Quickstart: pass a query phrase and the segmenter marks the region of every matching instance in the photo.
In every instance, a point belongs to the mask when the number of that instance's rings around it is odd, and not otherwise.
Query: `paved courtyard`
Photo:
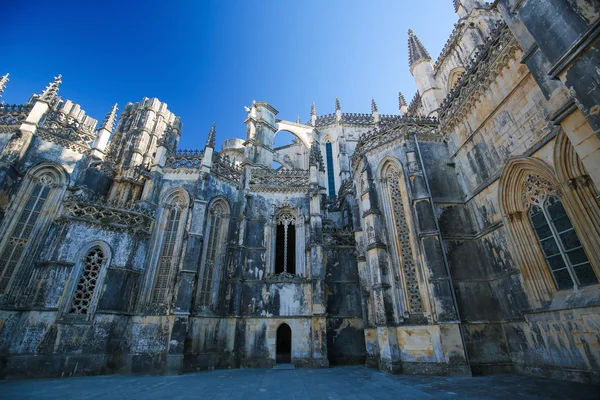
[[[0,381],[0,398],[4,400],[11,399],[141,399],[145,400],[156,399],[241,399],[246,400],[293,399],[353,399],[357,400],[378,399],[509,399],[599,399],[600,388],[587,385],[515,375],[499,375],[470,378],[459,378],[403,375],[390,376],[362,366],[324,369],[307,369],[285,370],[259,369],[221,370],[174,376],[144,376],[119,375],[36,380]]]

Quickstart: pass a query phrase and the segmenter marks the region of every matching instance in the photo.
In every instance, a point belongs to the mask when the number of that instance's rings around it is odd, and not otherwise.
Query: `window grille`
[[[89,315],[95,292],[98,285],[99,276],[106,257],[101,248],[95,247],[88,253],[84,259],[84,263],[82,271],[76,287],[69,311],[69,314],[80,315]]]
[[[203,272],[201,279],[201,285],[200,304],[203,306],[211,306],[214,283],[215,272],[220,266],[218,265],[220,257],[220,244],[222,232],[223,218],[224,211],[222,205],[218,204],[210,210],[210,217],[208,231],[209,232]]]
[[[152,296],[152,302],[157,304],[166,301],[166,297],[169,289],[173,268],[176,267],[178,259],[176,252],[177,239],[183,207],[181,200],[177,199],[172,205],[166,206],[169,208],[164,237],[161,247],[157,270],[155,280],[155,284]]]
[[[538,198],[543,192],[539,191],[536,197],[530,198],[533,202],[529,211],[529,217],[543,253],[558,290],[570,289],[574,287],[596,284],[598,280],[567,214],[559,198],[552,196]]]
[[[410,234],[406,218],[404,206],[402,201],[400,180],[402,175],[399,171],[394,168],[390,168],[387,173],[387,181],[390,204],[393,211],[393,217],[396,240],[399,246],[400,260],[405,281],[407,296],[411,313],[423,313],[423,307],[417,275],[416,266],[414,260],[410,243]]]
[[[54,183],[54,179],[51,174],[47,173],[35,178],[35,182],[34,186],[25,206],[11,232],[7,242],[0,256],[0,293],[5,293],[11,278],[24,253],[26,247],[36,226],[36,224],[45,204]]]

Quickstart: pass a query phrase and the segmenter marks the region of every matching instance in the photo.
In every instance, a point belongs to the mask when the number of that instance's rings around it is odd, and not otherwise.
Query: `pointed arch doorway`
[[[279,326],[277,330],[276,341],[276,363],[281,364],[291,364],[291,355],[292,335],[291,328],[286,324],[284,323]]]

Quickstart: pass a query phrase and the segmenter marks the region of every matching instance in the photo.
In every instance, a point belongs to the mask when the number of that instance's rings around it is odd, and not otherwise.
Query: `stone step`
[[[273,369],[284,370],[291,370],[295,369],[295,366],[291,364],[276,364],[273,368]]]

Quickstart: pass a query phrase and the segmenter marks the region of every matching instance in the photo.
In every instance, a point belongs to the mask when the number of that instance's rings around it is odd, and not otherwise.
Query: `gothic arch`
[[[404,171],[402,165],[397,159],[388,156],[382,160],[378,169],[380,201],[387,228],[388,242],[392,249],[390,256],[396,266],[395,273],[391,280],[397,294],[395,297],[397,302],[397,315],[401,316],[407,314],[423,314],[428,308],[427,283],[418,262],[418,245],[414,241],[416,230],[411,217],[412,209],[406,186]]]
[[[228,235],[231,209],[228,201],[222,196],[218,196],[211,201],[208,206],[205,226],[204,243],[197,290],[196,300],[198,308],[209,308],[214,309],[217,301],[220,285],[222,278],[227,255],[227,239]]]
[[[162,196],[153,231],[153,237],[150,248],[155,250],[150,253],[149,269],[146,282],[145,301],[156,306],[169,306],[176,275],[181,261],[181,255],[184,249],[184,234],[186,229],[191,199],[189,193],[183,187],[177,187],[168,191]]]
[[[463,74],[466,72],[465,68],[461,66],[459,66],[450,71],[449,76],[448,74],[447,89],[447,93],[450,93],[458,82]]]
[[[274,209],[269,217],[270,221],[265,226],[265,236],[269,244],[266,263],[268,275],[276,274],[276,260],[277,254],[276,250],[277,242],[277,225],[290,224],[294,225],[295,241],[293,242],[294,248],[294,255],[295,269],[294,274],[300,276],[304,276],[306,272],[305,270],[306,258],[306,240],[305,219],[300,207],[295,207],[285,201],[280,207]]]
[[[600,208],[597,200],[598,194],[583,164],[566,134],[561,130],[556,138],[554,153],[554,158],[556,173],[560,186],[561,192],[571,205],[573,209],[571,219],[577,230],[582,233],[579,237],[584,246],[588,251],[588,255],[597,275],[600,276]]]
[[[512,244],[513,254],[521,271],[522,277],[530,298],[531,303],[536,307],[542,307],[550,301],[557,290],[553,277],[529,217],[529,210],[536,198],[552,197],[560,199],[578,237],[582,239],[584,231],[575,217],[577,213],[569,197],[564,195],[559,182],[551,167],[539,159],[528,157],[517,157],[508,161],[502,173],[499,184],[499,197],[501,210]],[[584,243],[584,251],[590,256],[590,250]]]
[[[109,244],[101,240],[97,240],[87,244],[77,253],[75,267],[71,274],[70,279],[65,288],[65,293],[63,297],[62,313],[61,318],[71,320],[76,319],[88,321],[92,320],[101,294],[100,292],[107,270],[112,258],[112,250]]]
[[[29,169],[25,175],[17,193],[7,210],[6,216],[0,226],[0,261],[0,290],[0,297],[20,287],[24,287],[29,278],[33,262],[36,258],[40,247],[51,224],[59,211],[61,202],[69,182],[69,176],[62,166],[54,163],[44,162]]]

